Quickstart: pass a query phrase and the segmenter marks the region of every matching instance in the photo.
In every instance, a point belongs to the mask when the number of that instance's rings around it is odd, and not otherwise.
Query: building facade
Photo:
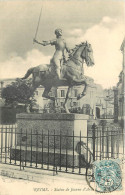
[[[123,58],[122,65],[122,70],[119,75],[119,82],[117,83],[117,87],[118,93],[117,91],[118,95],[118,121],[123,124],[125,117],[125,102],[124,104],[125,96],[125,37],[121,45],[120,49],[122,53]]]
[[[93,79],[91,77],[89,84],[88,83],[87,93],[84,97],[79,100],[77,100],[77,96],[83,91],[84,87],[85,86],[74,86],[71,90],[69,95],[69,99],[67,103],[68,108],[71,113],[77,113],[86,114],[90,116],[90,118],[94,119],[101,118],[113,118],[114,116],[114,99],[113,90],[111,89],[106,89],[104,90],[99,84],[95,84]],[[63,86],[56,88],[53,87],[49,94],[50,96],[55,97],[56,97],[55,108],[54,107],[53,101],[47,99],[43,97],[42,96],[44,89],[41,85],[36,90],[34,94],[34,98],[36,99],[36,103],[35,110],[41,113],[47,112],[48,113],[54,112],[54,109],[58,111],[59,112],[64,113],[65,111],[63,106],[65,100],[68,87],[64,86]],[[15,80],[16,79],[7,79],[1,81],[1,90],[9,84]]]
[[[90,116],[90,118],[95,118],[93,119],[100,118],[113,118],[114,116],[114,97],[113,90],[111,89],[105,90],[99,85],[94,83],[93,78],[91,84],[89,84],[87,89],[87,93],[84,97],[79,100],[77,100],[77,95],[83,91],[84,86],[74,86],[71,90],[69,96],[69,98],[67,104],[68,108],[71,113],[79,113],[86,114]],[[56,97],[56,108],[59,112],[64,113],[65,111],[63,107],[65,100],[68,87],[63,86],[56,88],[52,88],[51,92],[48,95]],[[37,102],[39,108],[39,112],[51,112],[51,110],[53,103],[52,101],[42,97],[42,92],[43,94],[44,89],[41,85],[36,91],[35,94],[35,98]]]

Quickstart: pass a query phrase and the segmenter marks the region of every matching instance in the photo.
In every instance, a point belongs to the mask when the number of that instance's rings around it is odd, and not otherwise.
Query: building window
[[[77,89],[74,89],[74,97],[77,97],[78,94]]]
[[[64,103],[62,102],[61,102],[61,106],[62,108]]]
[[[77,103],[75,102],[73,102],[73,106],[77,106]]]
[[[65,90],[61,90],[61,97],[65,97]]]

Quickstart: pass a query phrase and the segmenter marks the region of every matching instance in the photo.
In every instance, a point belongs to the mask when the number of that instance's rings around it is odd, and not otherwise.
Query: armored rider
[[[60,73],[62,61],[66,60],[65,59],[64,51],[67,50],[65,51],[69,53],[70,51],[66,44],[65,40],[62,37],[62,30],[60,29],[56,29],[55,31],[56,39],[49,41],[42,41],[41,43],[36,40],[33,41],[44,46],[51,45],[53,46],[54,44],[55,48],[55,52],[52,59],[51,60],[51,69],[52,73],[54,73],[54,71],[60,80]]]

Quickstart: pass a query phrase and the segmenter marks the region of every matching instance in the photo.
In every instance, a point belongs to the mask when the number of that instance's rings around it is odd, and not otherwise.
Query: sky
[[[125,19],[125,0],[82,0],[76,1],[72,0],[56,1],[49,0],[35,1],[31,1],[27,0],[23,1],[4,0],[0,2],[0,79],[9,78],[15,78],[22,77],[30,67],[36,66],[40,64],[49,63],[54,51],[54,47],[50,46],[43,47],[43,46],[37,44],[33,44],[33,39],[35,36],[39,15],[42,6],[42,13],[36,38],[38,41],[55,39],[54,32],[56,28],[61,28],[63,31],[63,36],[65,39],[69,48],[74,48],[76,44],[78,44],[84,41],[88,41],[92,45],[95,64],[93,67],[87,67],[84,63],[85,75],[92,77],[97,84],[101,84],[105,89],[116,85],[120,71],[122,70],[122,55],[120,48],[125,35],[124,29]]]

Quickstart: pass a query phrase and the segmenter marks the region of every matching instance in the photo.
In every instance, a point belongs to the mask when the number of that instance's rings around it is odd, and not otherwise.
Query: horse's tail
[[[22,79],[26,79],[33,73],[34,67],[29,69],[28,69],[27,73],[25,75]]]

